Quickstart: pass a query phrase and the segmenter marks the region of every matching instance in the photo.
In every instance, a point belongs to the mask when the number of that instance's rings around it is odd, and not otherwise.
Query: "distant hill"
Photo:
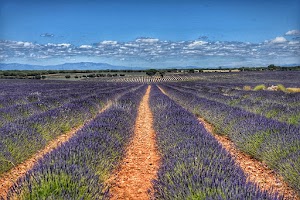
[[[81,62],[77,63],[67,63],[56,65],[49,65],[45,66],[39,65],[31,65],[27,64],[11,63],[8,64],[4,63],[0,63],[0,70],[107,70],[105,69],[114,70],[136,70],[143,69],[145,68],[138,67],[134,67],[122,66],[112,65],[105,63],[82,62]]]

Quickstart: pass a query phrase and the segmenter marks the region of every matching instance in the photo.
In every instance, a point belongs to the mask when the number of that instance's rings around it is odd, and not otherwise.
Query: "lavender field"
[[[156,179],[150,180],[154,186],[149,193],[152,199],[298,199],[300,193],[300,94],[287,89],[300,87],[300,72],[243,72],[239,73],[224,73],[192,74],[190,80],[146,83],[126,80],[127,82],[118,81],[103,82],[95,80],[65,81],[30,80],[0,80],[0,182],[0,199],[112,199],[110,179],[113,173],[123,165],[122,158],[126,155],[127,147],[133,139],[136,119],[139,112],[138,108],[147,88],[150,89],[149,104],[153,117],[153,128],[156,134],[155,140],[160,157]],[[216,139],[212,134],[218,134],[232,141],[236,149],[270,168],[274,174],[280,176],[292,193],[285,193],[277,188],[266,189],[258,183],[249,180],[246,172],[235,162],[235,158]],[[60,136],[73,131],[75,133],[66,141],[61,143],[40,158],[34,161],[33,166],[18,176],[16,180],[8,183],[7,179],[12,171],[18,169],[23,163],[32,158]],[[214,128],[214,133],[210,133],[197,118],[202,118]]]

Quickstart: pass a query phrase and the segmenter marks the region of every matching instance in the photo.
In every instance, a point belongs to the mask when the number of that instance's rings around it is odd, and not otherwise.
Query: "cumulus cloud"
[[[71,44],[65,43],[56,44],[52,43],[48,43],[44,46],[51,47],[57,47],[68,48],[72,45]]]
[[[159,39],[153,38],[138,38],[134,41],[144,43],[154,43],[159,41]]]
[[[300,57],[300,43],[296,40],[289,41],[283,37],[277,37],[272,40],[265,42],[258,43],[223,41],[204,41],[199,39],[190,41],[164,41],[153,38],[139,38],[132,41],[124,42],[107,40],[92,44],[75,45],[67,43],[57,43],[39,44],[26,41],[16,41],[0,40],[0,54],[2,59],[15,58],[45,59],[58,58],[75,58],[76,56],[85,57],[101,57],[119,60],[123,58],[126,60],[132,60],[137,59],[152,62],[160,60],[163,62],[169,59],[198,59],[219,57],[241,59],[257,59],[291,57]]]
[[[287,32],[284,34],[288,36],[293,36],[300,35],[300,30],[291,30]]]
[[[124,46],[127,47],[131,48],[135,48],[139,47],[139,45],[135,43],[125,43]]]
[[[204,41],[195,41],[187,46],[189,47],[187,48],[191,48],[194,49],[192,48],[197,48],[202,46],[206,44],[208,44],[208,42]]]
[[[300,44],[300,41],[290,41],[289,44],[291,45],[295,45]]]
[[[15,43],[16,45],[24,47],[34,47],[34,44],[30,42],[25,42],[19,41]]]
[[[276,44],[280,43],[284,43],[287,42],[287,39],[283,37],[276,37],[275,39],[271,40],[271,43],[278,43]]]
[[[89,49],[93,47],[90,45],[82,45],[78,48],[85,49]]]

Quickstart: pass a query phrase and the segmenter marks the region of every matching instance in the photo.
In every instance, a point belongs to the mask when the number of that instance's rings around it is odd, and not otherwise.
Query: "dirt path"
[[[81,126],[73,129],[65,134],[59,136],[53,140],[48,143],[46,147],[32,156],[32,157],[18,165],[13,168],[7,172],[3,173],[0,177],[0,197],[6,198],[7,193],[9,188],[21,177],[34,166],[34,164],[46,154],[57,148],[57,147],[66,142],[77,132],[81,129],[87,124],[91,122],[97,115],[95,117],[90,119],[87,121]],[[111,102],[98,112],[98,114],[102,113],[103,111],[107,109],[111,106]]]
[[[229,140],[226,136],[222,136],[215,133],[212,125],[206,122],[204,118],[197,118],[204,126],[207,131],[212,134],[215,138],[231,155],[235,160],[236,163],[240,166],[247,176],[247,180],[255,183],[263,190],[267,190],[271,192],[277,193],[285,196],[285,199],[293,199],[300,200],[300,199],[296,192],[287,185],[281,176],[278,175],[265,164],[261,162],[242,152],[236,148],[233,142]],[[163,94],[168,95],[163,89],[159,87]]]
[[[159,165],[159,161],[160,157],[157,151],[155,139],[155,132],[152,126],[153,122],[153,116],[150,109],[149,102],[149,94],[152,86],[148,86],[146,93],[143,98],[140,104],[138,109],[138,113],[135,125],[135,130],[134,134],[133,139],[129,145],[124,159],[120,167],[120,170],[115,173],[110,179],[109,184],[113,186],[110,190],[112,200],[119,199],[125,200],[138,199],[146,200],[152,198],[148,191],[152,189],[152,185],[151,180],[155,179]]]
[[[280,194],[285,196],[285,199],[300,199],[295,191],[288,186],[285,182],[282,177],[281,177],[272,170],[265,164],[240,151],[236,148],[234,144],[228,137],[215,134],[214,130],[212,125],[208,123],[202,118],[198,118],[200,122],[204,125],[205,129],[214,136],[219,143],[228,151],[235,160],[235,161],[243,170],[247,175],[247,180],[256,183],[261,189],[276,192]]]

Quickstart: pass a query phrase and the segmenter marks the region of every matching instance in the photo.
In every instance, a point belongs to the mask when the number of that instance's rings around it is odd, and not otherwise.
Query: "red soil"
[[[64,134],[59,136],[53,140],[48,143],[46,147],[35,154],[30,158],[21,163],[10,170],[0,175],[0,197],[6,198],[7,193],[10,187],[21,177],[34,166],[34,164],[46,154],[50,152],[69,140],[73,135],[81,129],[87,124],[91,122],[94,118],[92,118],[85,122],[82,126],[75,128],[68,132]],[[98,114],[99,114],[111,106],[111,102],[104,107],[104,108],[100,110]]]
[[[155,140],[155,132],[152,126],[153,122],[153,116],[150,109],[149,102],[149,94],[152,86],[149,86],[139,106],[138,113],[135,125],[135,130],[133,138],[129,145],[124,159],[118,171],[115,172],[108,182],[111,187],[110,191],[112,200],[117,199],[143,199],[143,200],[151,198],[151,194],[147,191],[152,191],[152,180],[156,178],[159,165],[160,157],[158,153]]]

